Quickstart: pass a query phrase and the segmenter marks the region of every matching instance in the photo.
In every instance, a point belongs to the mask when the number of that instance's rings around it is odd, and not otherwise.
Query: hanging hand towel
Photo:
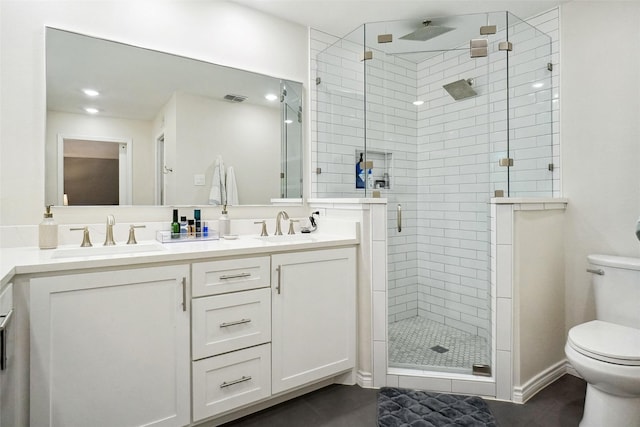
[[[219,154],[216,159],[212,180],[212,183],[208,203],[212,205],[222,205],[226,204],[225,174],[225,170],[224,163],[221,156]]]
[[[239,203],[238,193],[234,169],[231,165],[227,170],[226,177],[227,205],[238,205]]]

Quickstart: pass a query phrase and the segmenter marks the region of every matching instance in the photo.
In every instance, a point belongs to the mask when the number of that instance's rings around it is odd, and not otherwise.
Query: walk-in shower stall
[[[494,362],[492,339],[495,334],[494,293],[490,287],[491,267],[489,204],[491,197],[552,197],[553,191],[552,112],[553,108],[551,38],[507,11],[447,17],[418,17],[414,20],[368,23],[322,49],[314,58],[313,106],[315,113],[312,153],[314,171],[313,194],[318,197],[379,197],[388,198],[387,339],[389,368],[452,372],[460,374],[489,375]]]

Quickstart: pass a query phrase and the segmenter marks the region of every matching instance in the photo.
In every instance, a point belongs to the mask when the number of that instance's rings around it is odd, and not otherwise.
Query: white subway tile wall
[[[365,189],[355,189],[355,165],[365,145],[374,161],[373,176],[379,180],[386,171],[388,188],[381,189],[381,195],[388,198],[388,320],[392,322],[419,315],[491,340],[491,317],[489,239],[489,199],[497,188],[507,192],[507,168],[498,166],[499,159],[507,156],[507,136],[510,142],[509,155],[515,161],[509,173],[511,197],[546,197],[559,195],[558,129],[551,122],[557,122],[558,9],[553,9],[532,19],[531,24],[540,26],[539,31],[509,14],[509,27],[489,37],[489,58],[470,58],[468,48],[442,52],[418,63],[373,49],[373,59],[362,62],[362,36],[343,40],[311,29],[312,72],[312,163],[322,172],[313,176],[312,189],[314,197],[363,197]],[[444,83],[473,78],[473,88],[479,95],[455,102],[442,87]],[[514,47],[507,62],[506,53],[498,51],[498,43],[505,40],[507,30]],[[402,205],[402,233],[397,230],[397,204]],[[418,99],[426,101],[420,107],[411,103]],[[554,64],[553,72],[547,69],[548,61]],[[555,165],[553,172],[548,170],[549,162]]]

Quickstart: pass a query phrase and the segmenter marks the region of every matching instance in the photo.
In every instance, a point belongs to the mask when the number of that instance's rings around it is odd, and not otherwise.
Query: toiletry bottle
[[[191,219],[189,219],[188,222],[188,238],[195,238],[195,221]]]
[[[188,224],[186,216],[181,216],[180,219],[180,234],[181,238],[185,238],[187,236],[188,230]]]
[[[226,205],[223,206],[222,215],[219,217],[218,222],[218,226],[219,236],[222,237],[230,234],[230,221],[227,215]]]
[[[374,183],[372,169],[370,169],[368,170],[367,181],[367,188],[372,189],[374,188]]]
[[[202,237],[208,237],[208,222],[206,221],[202,221]]]
[[[51,211],[51,205],[48,205],[44,214],[44,219],[39,225],[39,245],[40,249],[55,249],[58,244],[58,226],[53,219],[53,215]]]
[[[363,158],[363,153],[360,153],[360,157],[358,162],[356,164],[356,188],[365,188],[364,175],[364,169],[362,168]]]
[[[201,235],[201,213],[200,209],[195,209],[194,211],[194,215],[195,227],[196,237],[200,237]]]
[[[173,209],[173,219],[171,225],[171,238],[175,239],[180,238],[180,224],[178,221],[178,209]]]

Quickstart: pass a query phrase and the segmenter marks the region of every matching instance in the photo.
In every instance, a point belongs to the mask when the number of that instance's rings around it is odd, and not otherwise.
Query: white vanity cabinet
[[[272,255],[272,393],[277,394],[316,381],[355,367],[356,305],[355,248],[350,248],[334,249]]]
[[[175,427],[188,425],[190,421],[190,375],[188,291],[189,265],[174,265],[61,275],[30,279],[31,377],[30,424],[34,426],[150,426]]]

